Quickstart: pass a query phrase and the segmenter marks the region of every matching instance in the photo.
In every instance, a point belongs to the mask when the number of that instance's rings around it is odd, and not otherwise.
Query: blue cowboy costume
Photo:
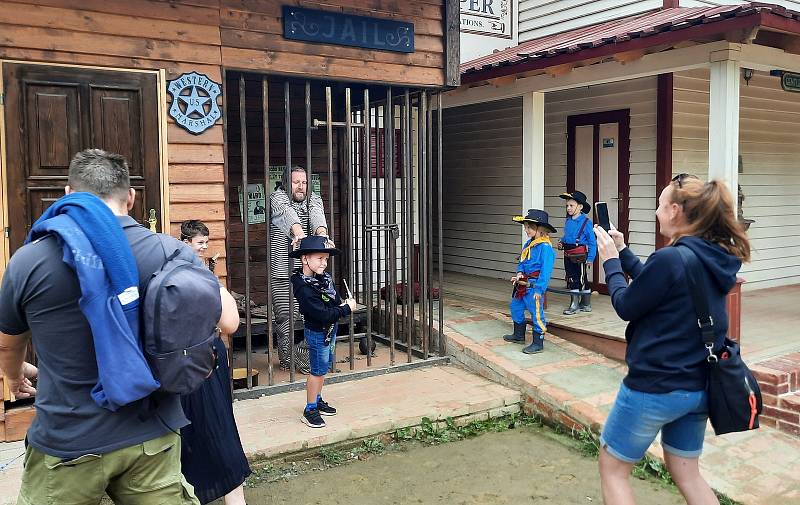
[[[548,236],[530,239],[524,244],[516,271],[523,274],[523,281],[528,284],[516,283],[510,306],[510,310],[514,326],[514,333],[503,337],[505,341],[524,343],[526,327],[525,310],[530,313],[533,327],[533,342],[522,351],[529,354],[543,351],[544,334],[546,330],[546,319],[541,297],[545,294],[552,272],[555,259],[555,252]],[[555,233],[556,229],[548,223],[549,218],[547,213],[541,210],[530,209],[526,216],[517,216],[512,219],[519,223],[527,223],[546,228],[551,233]]]
[[[560,241],[560,247],[565,250],[564,259],[567,287],[570,291],[571,301],[569,306],[562,313],[566,315],[572,315],[580,311],[591,312],[591,288],[588,270],[588,266],[594,262],[597,249],[592,220],[588,217],[591,207],[585,194],[579,191],[574,191],[558,195],[565,200],[573,200],[582,206],[580,215],[576,218],[568,215],[565,222],[563,235]],[[582,259],[580,255],[569,258],[567,253],[571,250],[584,252]]]

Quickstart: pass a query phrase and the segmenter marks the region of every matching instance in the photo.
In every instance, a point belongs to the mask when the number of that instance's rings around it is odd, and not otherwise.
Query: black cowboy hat
[[[552,233],[556,233],[556,228],[549,223],[549,218],[548,213],[542,210],[534,209],[529,209],[526,216],[513,216],[512,221],[519,223],[524,223],[528,222],[534,224],[546,227]]]
[[[327,246],[328,238],[324,236],[314,235],[301,239],[299,248],[289,252],[289,257],[294,258],[299,258],[303,255],[317,253],[327,253],[333,256],[340,254],[340,250]]]
[[[559,195],[559,197],[565,200],[574,200],[583,206],[582,213],[587,214],[591,211],[591,206],[588,202],[585,194],[579,191],[575,191],[571,192],[566,192]]]

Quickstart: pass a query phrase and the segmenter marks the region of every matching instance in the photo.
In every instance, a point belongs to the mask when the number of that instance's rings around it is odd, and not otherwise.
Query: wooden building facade
[[[0,276],[33,222],[49,204],[63,194],[69,160],[81,149],[96,147],[123,154],[129,160],[133,185],[140,195],[131,216],[177,237],[182,220],[201,219],[211,228],[210,255],[218,254],[216,273],[228,286],[236,270],[226,256],[241,246],[239,215],[232,224],[230,209],[235,209],[238,180],[230,180],[227,163],[237,164],[238,145],[226,145],[226,115],[230,99],[238,100],[238,90],[230,90],[231,75],[270,75],[285,80],[294,78],[436,90],[459,85],[458,2],[454,0],[327,0],[323,2],[291,0],[25,0],[0,1],[0,226],[6,233],[0,243]],[[414,46],[412,52],[392,52],[370,48],[293,40],[284,36],[283,9],[299,7],[373,19],[413,23]],[[193,135],[170,117],[171,98],[167,83],[192,71],[206,76],[222,88],[222,96],[215,100],[222,114],[209,129]],[[18,438],[25,419],[16,423],[0,409],[0,433],[8,440]]]

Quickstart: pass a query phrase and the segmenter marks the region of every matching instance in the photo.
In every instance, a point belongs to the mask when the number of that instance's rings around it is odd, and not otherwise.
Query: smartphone
[[[599,201],[595,203],[595,208],[597,219],[597,224],[607,232],[610,230],[610,221],[609,217],[607,203],[605,202]]]

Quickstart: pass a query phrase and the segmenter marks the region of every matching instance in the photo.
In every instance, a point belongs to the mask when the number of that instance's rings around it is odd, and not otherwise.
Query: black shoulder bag
[[[685,267],[690,291],[697,315],[697,323],[701,330],[703,342],[708,352],[706,360],[709,366],[707,390],[709,418],[716,435],[734,432],[746,431],[759,428],[758,417],[762,410],[762,396],[759,386],[752,373],[741,358],[739,344],[726,337],[721,349],[714,352],[714,322],[709,313],[708,300],[704,284],[700,280],[701,267],[694,252],[690,248],[677,246]]]

